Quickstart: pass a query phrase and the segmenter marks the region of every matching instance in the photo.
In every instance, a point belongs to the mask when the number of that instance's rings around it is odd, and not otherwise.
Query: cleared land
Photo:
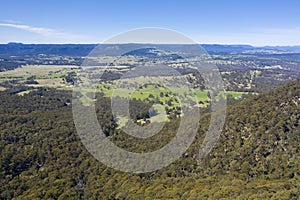
[[[19,68],[12,70],[1,72],[0,73],[0,82],[12,80],[25,81],[29,79],[29,78],[33,79],[38,82],[38,84],[34,84],[35,86],[40,87],[46,86],[47,87],[62,87],[64,86],[62,78],[68,74],[70,72],[75,71],[79,68],[76,66],[54,65],[26,65]],[[33,85],[28,84],[32,87]]]
[[[176,77],[165,77],[149,78],[153,84],[136,88],[132,87],[132,85],[138,85],[148,77],[139,77],[130,79],[122,80],[126,82],[125,86],[115,89],[116,82],[108,83],[102,83],[98,85],[98,91],[103,92],[106,97],[118,96],[119,97],[144,100],[158,100],[167,107],[167,106],[172,107],[180,106],[180,100],[182,97],[191,99],[193,101],[202,102],[204,106],[209,100],[207,90],[180,88],[182,87],[167,88],[154,85],[157,84],[163,79],[167,82],[171,80],[176,83]],[[78,66],[58,65],[26,65],[16,69],[3,72],[0,72],[0,82],[11,80],[17,80],[21,83],[29,79],[38,82],[35,84],[25,84],[34,87],[52,87],[69,90],[72,89],[70,85],[66,84],[63,78],[70,72],[76,72],[79,68]],[[86,95],[89,92],[93,92],[93,90],[87,89],[81,92],[83,93],[82,102],[87,105],[92,102]],[[227,91],[226,94],[231,94],[234,98],[238,98],[245,94],[244,92]],[[28,93],[31,91],[24,91],[18,95],[23,95]],[[1,86],[0,91],[6,90]],[[167,102],[171,102],[172,105],[168,105]]]

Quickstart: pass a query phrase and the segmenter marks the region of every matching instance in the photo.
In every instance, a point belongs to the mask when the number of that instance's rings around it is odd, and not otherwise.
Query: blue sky
[[[239,44],[249,44],[257,46],[272,45],[300,45],[300,0],[294,0],[184,0],[124,0],[120,1],[112,0],[39,0],[1,0],[0,15],[0,43],[14,42],[33,43],[100,43],[118,33],[137,28],[150,27],[156,27],[172,29],[178,31],[200,43]]]

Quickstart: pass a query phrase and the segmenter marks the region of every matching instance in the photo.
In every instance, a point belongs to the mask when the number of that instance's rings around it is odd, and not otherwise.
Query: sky
[[[0,43],[16,42],[27,43],[101,43],[113,36],[126,31],[138,28],[151,27],[165,28],[177,31],[197,42],[203,44],[247,44],[257,46],[283,46],[300,45],[300,0],[294,0],[118,0],[5,0],[0,0]]]

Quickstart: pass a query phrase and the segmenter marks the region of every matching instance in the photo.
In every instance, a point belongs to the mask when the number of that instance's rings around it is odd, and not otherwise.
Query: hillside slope
[[[70,103],[71,93],[49,89],[40,89],[23,96],[17,96],[13,91],[0,92],[0,120],[1,124],[0,135],[0,199],[151,199],[257,199],[298,199],[300,195],[300,126],[300,80],[268,93],[252,97],[229,107],[225,127],[218,144],[210,154],[203,160],[198,159],[198,153],[209,118],[209,113],[203,114],[199,131],[195,141],[184,156],[171,165],[154,173],[140,174],[131,174],[119,172],[100,163],[91,156],[80,142],[73,123]],[[118,139],[121,134],[112,125],[107,116],[108,121],[104,122],[104,126],[112,133],[112,139]],[[168,124],[169,131],[177,125]],[[109,111],[100,110],[105,115],[109,116]],[[103,103],[109,103],[109,100],[104,98]],[[171,139],[162,137],[166,141]],[[155,147],[150,146],[149,150]]]

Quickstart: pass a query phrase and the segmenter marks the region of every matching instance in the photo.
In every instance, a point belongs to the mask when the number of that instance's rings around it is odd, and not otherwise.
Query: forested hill
[[[42,88],[23,96],[16,95],[14,91],[8,90],[0,93],[0,120],[1,124],[0,135],[0,199],[151,199],[238,199],[299,199],[300,195],[300,106],[300,80],[292,83],[265,94],[251,97],[229,107],[225,127],[218,144],[210,154],[203,160],[198,159],[198,152],[202,141],[209,117],[208,112],[201,117],[201,125],[195,141],[187,152],[177,161],[171,165],[154,173],[140,174],[130,174],[120,172],[105,166],[94,159],[87,151],[81,143],[76,133],[72,118],[70,102],[71,92]],[[102,106],[97,114],[106,116],[107,121],[102,124],[110,133],[112,141],[120,138],[119,130],[115,129],[110,119],[109,110],[104,111]],[[163,130],[167,136],[171,137],[170,130],[174,129],[173,124],[167,124],[167,129]],[[100,101],[109,106],[110,101],[100,96]],[[127,143],[129,147],[138,145],[135,143]],[[149,152],[155,147],[149,146]],[[162,137],[167,142],[170,138]]]
[[[85,56],[96,47],[96,44],[31,44],[13,43],[9,43],[7,44],[0,44],[0,55],[3,56],[25,56],[23,55],[33,56],[41,54],[51,55],[70,56]]]
[[[49,55],[68,56],[86,56],[99,44],[33,44],[11,43],[6,44],[0,44],[0,57],[15,56],[35,56],[41,54]],[[285,46],[255,47],[248,45],[229,45],[207,44],[200,44],[208,53],[232,53],[267,52],[296,53],[300,53],[300,46]],[[172,45],[149,44],[148,47],[155,47],[159,49],[162,48],[163,50],[165,46],[172,46],[178,48],[179,50],[186,49],[187,45],[189,50],[191,49],[190,45],[178,44]],[[139,48],[139,44],[131,44],[133,46]],[[130,44],[125,44],[128,46]]]

